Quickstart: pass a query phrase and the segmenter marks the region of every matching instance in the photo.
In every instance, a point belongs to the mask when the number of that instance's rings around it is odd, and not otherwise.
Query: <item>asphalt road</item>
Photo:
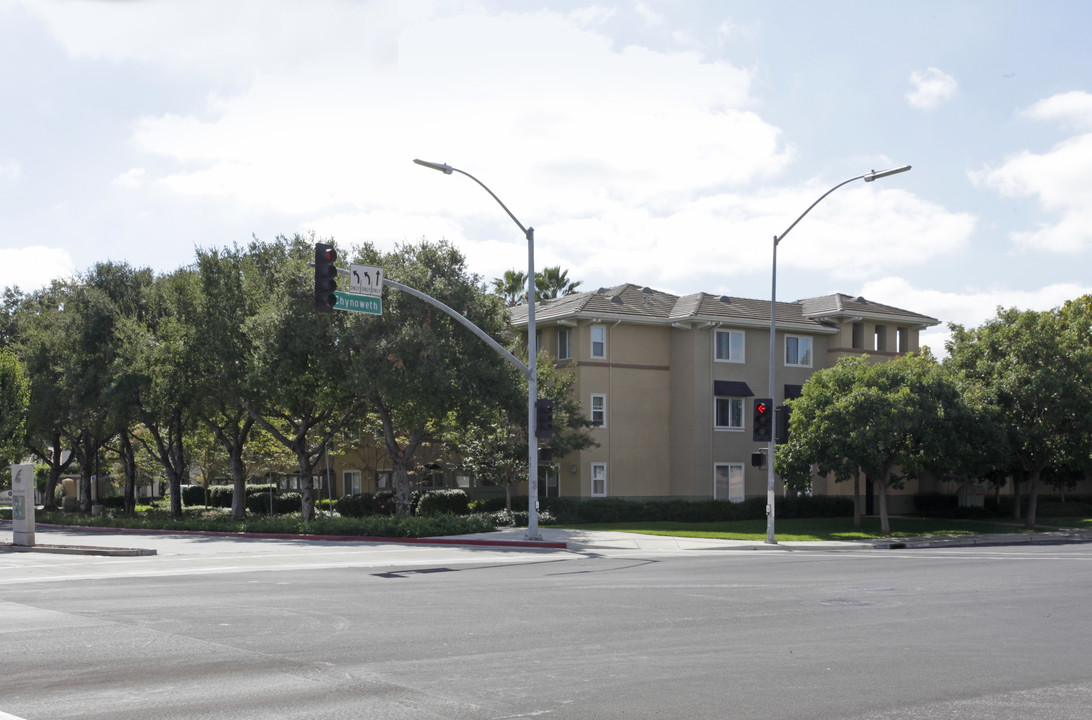
[[[887,720],[945,718],[1084,720],[1092,707],[1092,544],[889,550],[847,546],[781,547],[754,550],[714,543],[585,543],[571,550],[407,546],[388,544],[127,537],[128,545],[157,547],[155,557],[109,557],[0,553],[0,712],[29,720],[68,718],[722,718]]]

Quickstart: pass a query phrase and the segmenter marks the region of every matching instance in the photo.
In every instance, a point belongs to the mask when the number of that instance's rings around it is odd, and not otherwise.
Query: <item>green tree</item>
[[[949,325],[953,335],[947,344],[949,358],[946,362],[967,386],[974,388],[999,417],[1017,471],[1013,477],[1025,474],[1028,485],[1027,528],[1035,525],[1039,487],[1045,470],[1063,463],[1081,452],[1092,429],[1092,402],[1089,373],[1092,366],[1092,347],[1081,340],[1089,332],[1080,326],[1083,318],[1081,307],[1077,304],[1064,311],[1057,310],[1044,312],[999,308],[996,317],[977,328],[968,330],[959,325]],[[1019,514],[1019,497],[1017,493],[1015,513]]]
[[[410,507],[409,471],[413,468],[414,455],[424,442],[440,441],[448,418],[466,426],[513,394],[519,373],[471,332],[438,308],[405,292],[387,290],[382,316],[352,317],[341,348],[350,360],[349,375],[356,388],[354,394],[367,398],[368,406],[378,420],[379,440],[384,444],[391,462],[398,511],[408,515]],[[481,278],[468,272],[463,256],[451,243],[422,241],[415,245],[403,244],[383,255],[370,245],[358,249],[356,261],[384,267],[386,276],[433,298],[462,314],[491,337],[501,337],[507,327],[507,315],[498,297],[483,292]]]
[[[541,272],[536,272],[536,300],[552,299],[576,293],[582,281],[569,281],[567,271],[562,270],[560,266],[545,267]]]
[[[777,471],[796,477],[804,465],[814,465],[820,474],[834,474],[836,481],[857,480],[861,473],[878,487],[882,533],[891,533],[886,499],[889,489],[900,487],[907,478],[919,476],[944,454],[951,420],[964,412],[958,389],[933,358],[910,354],[884,363],[873,363],[868,357],[844,358],[833,367],[816,372],[804,386],[801,398],[793,401],[788,451],[777,456]],[[860,520],[859,488],[855,483],[855,524]]]
[[[70,286],[55,280],[51,285],[20,299],[19,305],[11,315],[8,335],[15,343],[14,347],[26,366],[30,389],[25,442],[26,448],[49,468],[44,495],[45,509],[55,508],[55,489],[62,473],[66,471],[75,459],[75,453],[65,452],[65,438],[73,435],[70,394],[63,372],[65,354],[70,350],[65,333],[65,316],[63,309]]]
[[[195,343],[194,320],[201,300],[197,274],[192,268],[184,268],[158,278],[145,288],[144,312],[123,318],[117,327],[121,346],[117,356],[119,387],[126,388],[137,419],[148,432],[138,436],[146,451],[163,467],[169,489],[172,517],[182,517],[181,485],[189,482],[189,468],[184,439],[193,428],[199,387],[199,368],[193,359],[199,345]],[[126,497],[133,493],[127,486]]]
[[[482,417],[462,425],[452,420],[445,436],[445,448],[448,453],[459,458],[459,466],[471,472],[479,479],[506,488],[506,508],[511,511],[511,489],[528,478],[527,381],[522,377],[518,391],[505,399],[505,405],[489,408]],[[597,445],[590,434],[591,424],[573,390],[575,375],[571,367],[557,368],[548,353],[540,353],[538,363],[539,396],[554,400],[554,437],[542,445],[551,449],[558,461],[571,453]]]
[[[0,350],[0,464],[6,465],[18,461],[25,436],[26,414],[30,392],[29,383],[23,364],[12,350],[4,348]]]
[[[62,383],[68,392],[71,405],[71,430],[68,439],[81,468],[80,489],[80,510],[88,513],[91,508],[91,476],[97,471],[99,453],[110,439],[131,426],[133,419],[133,376],[126,365],[118,360],[122,344],[119,329],[127,319],[139,322],[143,316],[145,292],[155,279],[150,269],[136,269],[124,263],[98,263],[78,278],[66,294],[63,310],[62,332],[66,342],[61,358]]]
[[[199,420],[226,454],[233,482],[232,519],[245,517],[246,448],[255,420],[243,405],[244,399],[248,397],[254,351],[246,328],[266,292],[266,278],[258,276],[259,263],[255,263],[249,255],[235,247],[222,250],[199,250],[197,263],[201,286],[201,304],[193,320],[194,350],[199,399],[196,409]]]
[[[494,294],[502,298],[507,307],[513,307],[525,301],[527,294],[527,273],[514,269],[505,271],[503,278],[494,279],[492,285]]]
[[[296,236],[290,239],[281,236],[271,243],[252,242],[248,252],[255,282],[259,277],[268,297],[247,320],[246,331],[253,358],[247,381],[251,389],[241,401],[255,422],[295,456],[300,479],[302,516],[305,521],[313,520],[315,511],[312,476],[331,439],[363,415],[362,395],[350,391],[346,384],[347,370],[352,364],[344,329],[347,312],[315,313],[313,275],[306,264],[313,256],[314,237]]]

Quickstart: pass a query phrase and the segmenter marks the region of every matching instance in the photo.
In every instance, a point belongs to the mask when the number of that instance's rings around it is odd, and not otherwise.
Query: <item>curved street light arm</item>
[[[459,173],[471,179],[484,189],[502,208],[528,238],[533,231],[533,228],[526,228],[514,215],[492,190],[471,174],[443,163],[435,163],[418,159],[414,159],[414,163],[426,167],[437,170],[446,174]]]
[[[779,243],[811,210],[829,195],[841,187],[854,181],[863,179],[866,182],[872,182],[877,179],[904,172],[909,171],[912,166],[906,165],[895,168],[878,172],[873,170],[868,173],[851,178],[840,183],[831,188],[808,207],[781,235],[774,238],[775,244]]]

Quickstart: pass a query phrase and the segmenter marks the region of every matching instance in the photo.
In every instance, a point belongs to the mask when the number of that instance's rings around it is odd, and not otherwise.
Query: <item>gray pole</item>
[[[528,529],[526,540],[542,540],[538,527],[538,444],[536,434],[537,368],[537,346],[535,304],[536,286],[534,268],[534,228],[529,228],[525,231],[528,243],[528,366],[529,370],[528,379],[528,481]]]
[[[766,543],[776,544],[775,531],[775,473],[774,464],[776,437],[775,387],[776,357],[776,270],[778,237],[774,236],[773,241],[770,320],[769,339],[769,378],[768,395],[771,406],[768,410],[770,414],[770,437],[767,450],[767,535]]]
[[[328,445],[325,449],[326,469],[326,474],[328,489],[328,499],[330,503],[329,512],[329,517],[333,519],[333,508],[332,487],[330,465]]]
[[[769,333],[770,339],[769,394],[772,413],[770,419],[771,436],[768,446],[768,461],[767,484],[768,512],[767,535],[766,543],[776,544],[775,531],[775,471],[774,467],[776,440],[776,408],[775,387],[776,347],[775,335],[776,331],[776,267],[777,245],[816,205],[837,189],[851,182],[862,179],[868,182],[910,170],[910,164],[892,169],[878,172],[873,170],[869,173],[851,178],[834,186],[815,201],[779,236],[774,236],[773,241],[770,323]]]

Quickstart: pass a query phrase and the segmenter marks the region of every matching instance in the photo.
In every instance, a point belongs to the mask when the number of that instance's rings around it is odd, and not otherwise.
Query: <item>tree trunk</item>
[[[1025,527],[1028,529],[1034,529],[1036,521],[1038,490],[1039,482],[1042,470],[1042,466],[1037,466],[1031,470],[1029,480],[1028,497],[1028,505],[1026,523]]]
[[[315,510],[312,477],[312,468],[309,457],[305,447],[301,450],[297,450],[297,457],[300,476],[301,508],[302,521],[309,522],[315,519]]]
[[[411,490],[407,464],[404,459],[396,456],[393,460],[393,482],[395,491],[396,511],[400,516],[408,516],[412,514],[411,501]]]
[[[101,441],[93,435],[89,429],[83,428],[80,433],[78,440],[74,443],[74,448],[81,467],[80,477],[79,510],[84,513],[90,513],[92,506],[92,476],[94,462],[98,451],[102,445]]]
[[[125,479],[124,502],[124,513],[131,514],[135,512],[136,500],[136,479],[137,471],[134,451],[128,430],[124,430],[119,439],[119,456],[122,462]]]
[[[56,486],[60,480],[60,475],[71,463],[76,456],[74,452],[70,454],[68,460],[62,463],[60,459],[63,452],[62,437],[60,432],[54,432],[51,437],[51,446],[47,456],[32,448],[32,452],[50,467],[43,500],[44,509],[48,511],[57,509],[55,497]]]
[[[231,457],[233,484],[233,494],[231,512],[231,519],[236,520],[244,518],[246,512],[245,497],[246,469],[243,461],[241,448],[239,451],[231,453]]]
[[[887,495],[888,481],[885,479],[878,483],[880,491],[879,497],[881,528],[881,534],[888,536],[891,534],[889,521]]]

